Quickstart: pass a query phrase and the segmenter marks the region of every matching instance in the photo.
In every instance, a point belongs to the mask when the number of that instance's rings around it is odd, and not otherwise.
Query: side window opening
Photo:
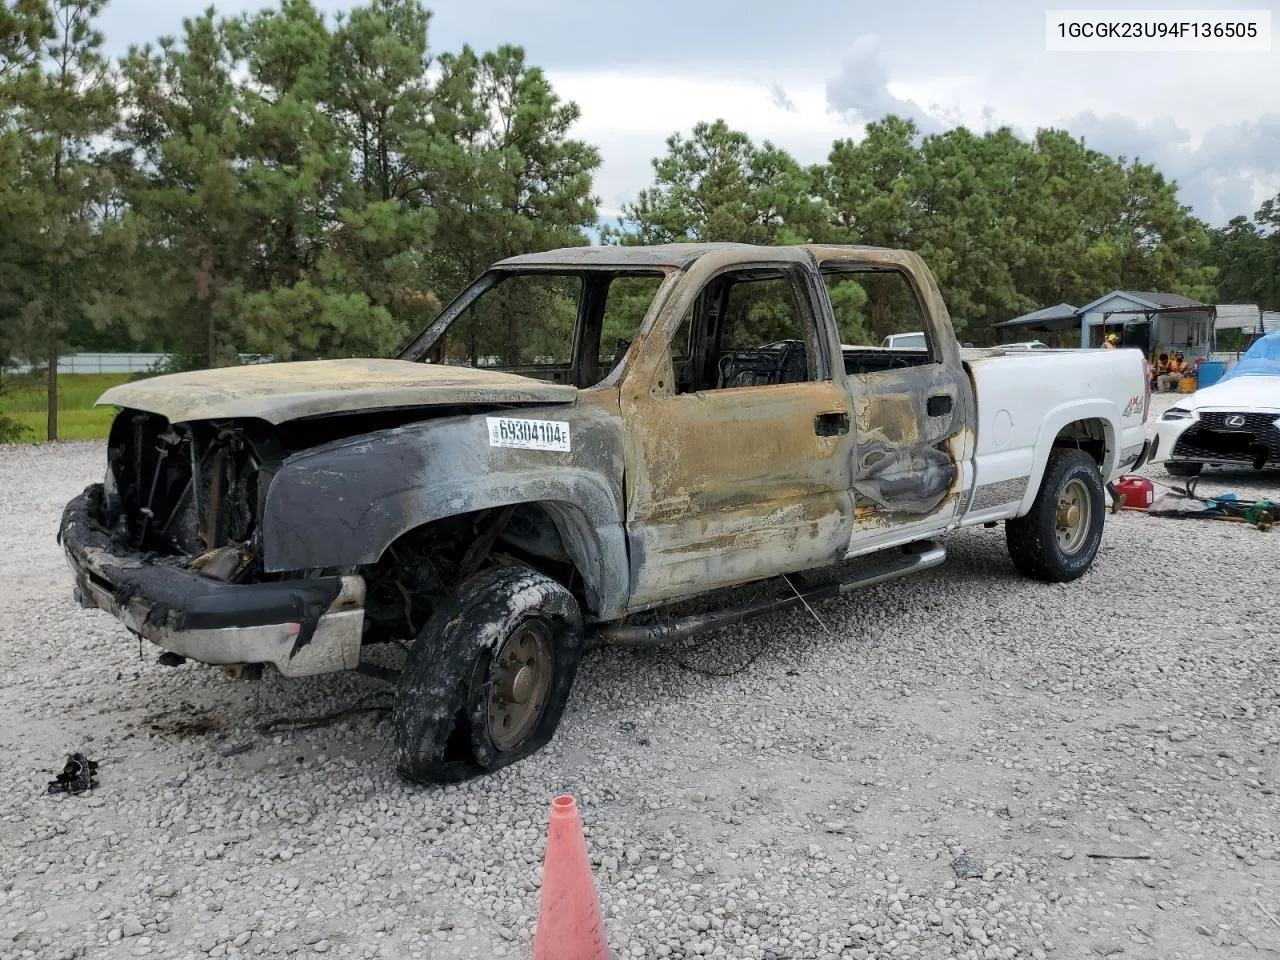
[[[820,378],[821,358],[817,328],[809,300],[788,270],[768,269],[727,272],[712,279],[686,313],[669,345],[677,394],[812,381]]]
[[[936,345],[931,343],[927,314],[914,287],[905,273],[897,270],[873,270],[836,264],[822,264],[821,272],[840,336],[846,374],[856,375],[939,362],[941,358]]]
[[[609,278],[602,317],[598,353],[601,378],[612,373],[622,360],[638,332],[646,314],[665,278],[661,275],[648,275],[636,276],[616,275]]]

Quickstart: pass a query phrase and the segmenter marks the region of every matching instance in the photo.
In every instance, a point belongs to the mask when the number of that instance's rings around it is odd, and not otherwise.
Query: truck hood
[[[171,374],[120,385],[105,391],[96,403],[158,413],[173,422],[209,419],[256,418],[276,424],[301,418],[348,412],[464,404],[528,404],[571,403],[577,395],[577,388],[491,370],[386,359],[344,359],[334,360],[258,364]]]

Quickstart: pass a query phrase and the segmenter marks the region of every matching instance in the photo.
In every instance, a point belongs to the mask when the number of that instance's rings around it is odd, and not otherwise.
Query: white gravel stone
[[[537,915],[547,806],[556,793],[575,794],[584,812],[609,940],[618,956],[765,958],[1236,956],[1273,941],[1274,926],[1257,904],[1280,916],[1280,813],[1274,756],[1280,745],[1280,666],[1270,605],[1280,540],[1241,524],[1164,520],[1126,511],[1109,519],[1096,567],[1077,583],[1052,587],[1020,579],[1010,567],[1000,529],[958,532],[941,569],[814,606],[831,636],[805,610],[767,618],[668,651],[597,650],[585,659],[558,737],[540,754],[492,777],[444,789],[408,788],[391,773],[388,726],[378,714],[315,729],[264,737],[256,728],[275,717],[317,715],[354,703],[378,684],[355,674],[246,684],[195,664],[166,669],[109,615],[77,609],[53,533],[64,502],[104,472],[103,444],[0,447],[0,747],[0,960],[68,956],[462,958],[528,955]],[[75,749],[102,761],[95,796],[54,798],[42,789]],[[1280,474],[1208,472],[1201,490],[1280,498]],[[984,865],[983,876],[957,882],[950,863],[963,853]]]

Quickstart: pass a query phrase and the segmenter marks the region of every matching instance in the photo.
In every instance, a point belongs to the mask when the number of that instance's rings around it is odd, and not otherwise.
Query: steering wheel
[[[616,340],[615,351],[611,364],[611,369],[616,367],[621,361],[630,347],[632,340],[628,339],[619,338]]]

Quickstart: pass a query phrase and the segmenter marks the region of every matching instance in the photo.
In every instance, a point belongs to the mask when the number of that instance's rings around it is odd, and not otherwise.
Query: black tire
[[[571,593],[556,581],[526,567],[498,567],[481,572],[460,585],[435,611],[420,633],[402,672],[393,713],[397,770],[402,777],[417,784],[457,782],[500,769],[534,753],[552,739],[561,718],[583,652],[584,630],[580,608]],[[500,653],[515,637],[526,638],[531,633],[550,649],[549,679],[536,687],[541,703],[525,720],[530,726],[517,742],[497,746],[490,721]]]
[[[1079,577],[1089,569],[1097,554],[1105,521],[1104,487],[1097,463],[1085,451],[1060,446],[1051,452],[1040,488],[1027,516],[1008,520],[1005,525],[1007,546],[1015,568],[1027,577],[1048,582],[1068,582]],[[1089,508],[1079,544],[1068,553],[1059,539],[1057,523],[1060,499],[1070,485],[1077,482],[1083,485]]]
[[[1170,476],[1181,477],[1194,477],[1199,475],[1203,469],[1205,465],[1204,463],[1183,461],[1166,461],[1165,466],[1166,471]]]

